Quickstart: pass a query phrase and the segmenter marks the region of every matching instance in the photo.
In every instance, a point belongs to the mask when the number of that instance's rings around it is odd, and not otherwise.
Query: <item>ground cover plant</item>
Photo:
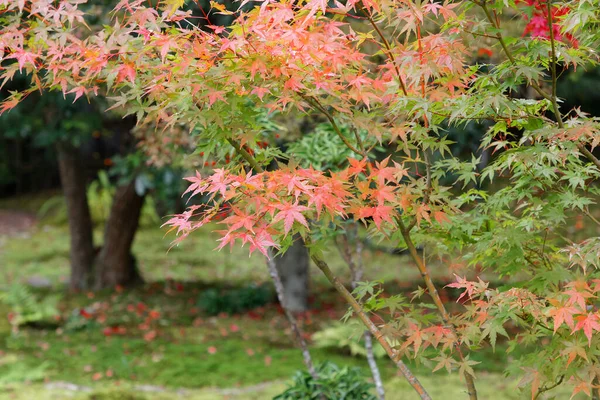
[[[600,161],[593,152],[600,141],[599,120],[576,109],[562,109],[557,93],[558,76],[564,68],[584,68],[597,62],[599,2],[592,0],[566,1],[508,1],[422,2],[414,1],[282,2],[260,1],[253,7],[231,11],[215,1],[200,17],[208,23],[201,27],[186,22],[195,15],[179,10],[183,0],[169,0],[154,4],[139,0],[118,2],[112,25],[88,31],[78,0],[1,1],[4,55],[0,79],[9,80],[19,72],[30,76],[32,88],[13,93],[0,104],[0,111],[8,111],[36,90],[58,90],[77,99],[102,93],[137,119],[138,125],[155,124],[168,139],[170,128],[184,126],[196,140],[197,150],[208,162],[226,161],[207,175],[193,174],[186,195],[200,201],[166,222],[178,235],[179,244],[210,221],[222,224],[218,249],[241,244],[271,260],[275,252],[285,252],[298,236],[309,246],[313,262],[350,307],[346,317],[360,320],[421,399],[431,399],[433,393],[412,370],[409,360],[457,375],[464,381],[464,398],[478,399],[478,355],[495,348],[501,335],[515,356],[506,371],[534,399],[565,387],[573,395],[598,396],[597,357],[600,324],[597,306],[599,239],[594,235],[574,240],[565,235],[579,216],[599,224],[590,209],[597,199]],[[411,297],[386,294],[377,278],[359,283],[351,293],[329,266],[324,250],[345,232],[349,220],[363,223],[370,237],[385,239],[409,251],[423,284]],[[285,113],[292,109],[323,118],[353,155],[332,171],[303,166],[265,141],[265,128],[256,104],[273,113]],[[429,273],[434,257],[447,269],[462,265],[489,270],[495,277],[517,277],[503,287],[491,287],[487,281],[459,276],[448,287],[461,290],[458,307],[451,308]],[[479,145],[495,154],[490,164],[480,169],[477,153],[465,161],[452,156],[445,129],[473,121],[490,123]],[[311,376],[317,375],[300,332],[287,311]],[[524,30],[516,35],[504,27],[504,19],[524,15]],[[234,22],[227,28],[209,23],[214,13],[233,15]],[[497,55],[493,63],[471,64],[473,51],[482,56]],[[388,145],[391,155],[380,160],[374,150],[377,142]],[[480,38],[489,39],[493,50],[477,48]],[[518,95],[523,87],[530,89],[527,97]]]

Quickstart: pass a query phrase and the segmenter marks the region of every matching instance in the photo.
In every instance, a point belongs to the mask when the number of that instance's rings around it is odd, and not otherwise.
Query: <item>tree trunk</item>
[[[283,286],[285,302],[285,308],[292,312],[305,312],[308,308],[309,278],[309,258],[308,251],[303,241],[298,236],[291,247],[281,256],[275,257],[275,261]]]
[[[81,157],[78,149],[67,143],[57,143],[57,148],[60,177],[66,203],[70,234],[70,259],[71,269],[69,286],[71,290],[83,290],[88,289],[91,283],[92,268],[95,254],[93,243],[93,227],[87,197],[87,184]]]
[[[118,285],[123,286],[131,286],[142,281],[135,258],[131,253],[131,249],[138,226],[144,197],[137,194],[135,190],[135,178],[128,184],[117,188],[106,225],[104,236],[104,243],[98,254],[95,264],[96,280],[95,285],[97,289],[112,288]]]

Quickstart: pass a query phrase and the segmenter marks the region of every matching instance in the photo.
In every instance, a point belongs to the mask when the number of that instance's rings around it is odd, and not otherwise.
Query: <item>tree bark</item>
[[[275,263],[283,285],[283,291],[285,302],[284,308],[292,312],[302,312],[307,311],[308,307],[309,279],[309,267],[310,261],[307,248],[301,238],[296,237],[293,245],[281,256],[275,257]]]
[[[142,282],[135,258],[131,253],[131,249],[138,226],[144,197],[137,194],[135,190],[135,178],[129,184],[118,187],[113,200],[109,217],[105,227],[104,242],[95,262],[96,281],[95,283],[96,289],[111,288],[117,286],[131,286]]]
[[[70,260],[71,268],[69,285],[71,290],[87,290],[91,284],[93,262],[95,253],[93,243],[93,227],[87,197],[87,183],[82,160],[78,149],[68,143],[57,143],[57,148],[60,177],[66,203],[70,234]]]

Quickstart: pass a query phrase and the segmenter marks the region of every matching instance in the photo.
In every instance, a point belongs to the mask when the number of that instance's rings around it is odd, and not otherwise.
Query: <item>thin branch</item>
[[[423,150],[423,157],[425,162],[426,170],[426,187],[424,192],[422,204],[424,205],[428,205],[430,197],[432,190],[432,179],[431,164],[429,156],[427,150]],[[417,222],[416,218],[407,226],[407,231],[410,232]]]
[[[397,74],[402,91],[405,96],[408,96],[407,88],[403,80],[398,66],[392,51],[391,46],[387,39],[374,20],[368,10],[364,9],[365,12],[370,23],[373,27],[381,39],[383,44],[387,51],[389,57],[393,64],[395,70]]]
[[[355,313],[377,341],[378,341],[409,383],[418,394],[422,400],[431,400],[431,397],[418,380],[401,360],[401,355],[394,350],[376,325],[374,324],[358,302],[333,273],[326,262],[320,257],[313,253],[311,259],[323,273],[329,281],[351,307]],[[310,245],[310,239],[306,240],[307,245]]]
[[[564,375],[560,375],[555,383],[549,386],[544,386],[541,388],[539,390],[534,398],[534,400],[537,400],[539,396],[543,393],[553,389],[560,385],[563,381],[564,379]]]
[[[241,147],[239,143],[230,138],[227,138],[227,141],[233,146],[237,153],[245,159],[255,171],[256,172],[264,172],[263,168],[259,165],[255,159],[246,150]]]
[[[331,124],[335,132],[340,138],[347,147],[354,152],[361,155],[365,158],[368,158],[367,154],[364,151],[357,148],[344,136],[332,115],[316,98],[312,97],[302,94],[299,95],[306,101],[314,108],[321,112],[328,120]]]
[[[419,255],[416,247],[410,235],[410,231],[404,224],[401,218],[395,218],[398,224],[402,235],[409,251],[420,272],[422,277],[425,282],[429,294],[432,298],[445,325],[450,328],[454,335],[458,338],[455,326],[451,323],[449,314],[448,313],[443,302],[440,297],[436,287],[432,280],[423,258]],[[473,376],[465,371],[464,374],[468,395],[471,400],[477,400],[477,393]],[[461,360],[465,360],[459,343],[457,342],[455,347]]]

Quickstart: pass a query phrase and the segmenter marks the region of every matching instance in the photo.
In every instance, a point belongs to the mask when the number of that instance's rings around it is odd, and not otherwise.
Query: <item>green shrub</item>
[[[353,355],[358,355],[367,357],[363,335],[365,327],[357,321],[350,321],[346,323],[338,322],[315,333],[312,337],[315,346],[319,348],[331,348],[348,350]],[[385,350],[373,339],[373,353],[376,358],[381,358],[386,356]]]
[[[270,288],[264,285],[252,285],[245,287],[225,290],[209,289],[203,292],[200,296],[198,302],[198,306],[210,315],[216,315],[221,313],[234,314],[238,314],[271,303],[274,299],[274,293]]]
[[[317,366],[317,371],[318,379],[316,380],[306,371],[299,371],[294,375],[292,385],[282,393],[272,400],[308,400],[325,398],[325,399],[348,400],[375,400],[377,397],[370,392],[375,385],[367,382],[360,369],[356,367],[350,368],[347,367],[341,368],[331,362],[327,362]]]

